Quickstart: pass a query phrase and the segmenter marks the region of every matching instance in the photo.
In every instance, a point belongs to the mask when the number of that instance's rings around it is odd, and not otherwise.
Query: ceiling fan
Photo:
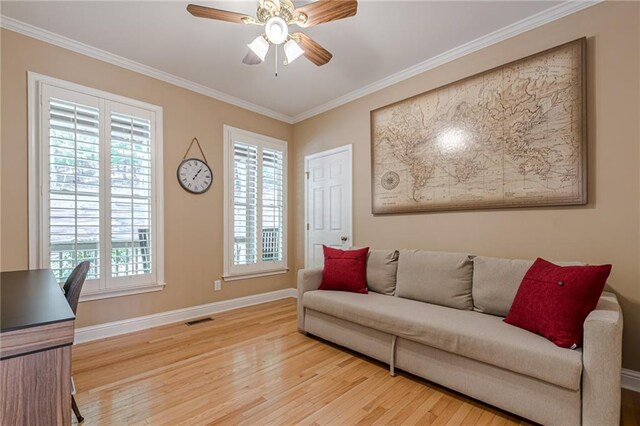
[[[317,66],[322,66],[331,60],[332,54],[302,32],[289,33],[289,26],[294,25],[304,28],[357,15],[357,0],[319,0],[297,8],[293,4],[291,0],[259,0],[255,17],[239,13],[191,4],[186,8],[193,16],[237,23],[265,26],[265,33],[257,37],[248,45],[249,50],[243,60],[244,64],[253,65],[263,62],[272,44],[276,46],[276,67],[277,65],[277,46],[284,43],[285,65],[290,63],[302,55]]]

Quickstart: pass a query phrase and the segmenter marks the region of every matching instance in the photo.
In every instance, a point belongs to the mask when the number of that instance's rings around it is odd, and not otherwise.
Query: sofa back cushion
[[[400,250],[397,277],[396,296],[400,297],[460,309],[473,310],[472,291],[472,285],[473,267],[472,258],[469,254],[459,253],[434,252],[418,250]]]
[[[473,260],[473,302],[475,311],[505,317],[512,305],[513,301],[525,275],[533,264],[534,260],[507,259],[481,256],[476,256]],[[585,264],[581,262],[554,262],[563,266],[580,266]]]
[[[368,290],[387,295],[394,295],[396,288],[396,280],[399,252],[396,250],[391,250],[371,249],[368,254],[367,260],[366,275]]]
[[[534,260],[516,260],[479,256],[473,258],[473,302],[475,311],[500,316],[506,316],[512,304],[520,284],[526,273],[533,264]]]

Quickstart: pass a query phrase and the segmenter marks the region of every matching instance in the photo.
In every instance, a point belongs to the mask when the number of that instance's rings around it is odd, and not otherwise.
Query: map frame
[[[577,206],[586,205],[588,201],[587,168],[587,147],[588,143],[587,126],[587,85],[586,56],[587,40],[585,36],[571,41],[492,68],[423,92],[370,111],[371,203],[372,214],[377,215],[471,210],[505,209],[539,207]],[[580,152],[577,156],[576,164],[580,170],[575,174],[579,193],[575,196],[552,200],[536,199],[524,199],[507,202],[455,202],[437,205],[426,205],[417,203],[412,206],[381,206],[376,197],[376,177],[381,178],[376,155],[376,118],[385,110],[414,102],[421,97],[426,97],[441,91],[463,85],[475,79],[536,59],[546,56],[550,56],[557,52],[571,47],[575,47],[577,68],[573,74],[577,82],[578,104],[581,110],[577,117],[580,121],[575,130],[570,133],[577,136]],[[399,178],[398,173],[393,172],[394,176],[390,176],[389,185],[397,184]],[[384,186],[384,182],[377,185]]]

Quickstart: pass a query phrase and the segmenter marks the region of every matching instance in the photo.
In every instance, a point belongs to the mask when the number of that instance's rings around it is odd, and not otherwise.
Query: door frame
[[[347,183],[349,206],[349,233],[348,238],[353,246],[353,153],[353,145],[350,144],[304,156],[304,221],[303,225],[304,233],[304,267],[308,268],[308,246],[309,232],[308,225],[310,224],[309,217],[308,195],[309,191],[309,162],[315,159],[344,152],[348,152],[348,169],[345,175],[347,179]]]

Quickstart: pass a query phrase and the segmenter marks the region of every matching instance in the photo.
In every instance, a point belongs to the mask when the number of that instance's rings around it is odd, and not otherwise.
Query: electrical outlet
[[[214,285],[214,291],[220,291],[221,289],[221,280],[215,280]]]

